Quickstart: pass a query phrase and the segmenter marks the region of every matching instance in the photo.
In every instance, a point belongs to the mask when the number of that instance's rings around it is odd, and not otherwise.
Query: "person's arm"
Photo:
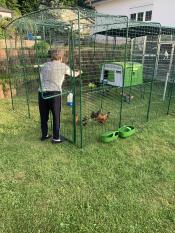
[[[35,65],[32,67],[36,68],[39,68],[44,66],[44,64],[40,64],[42,65]]]
[[[65,74],[69,76],[73,76],[71,77],[75,76],[76,77],[80,76],[81,72],[80,70],[76,71],[72,71],[70,67],[66,65],[66,73]]]

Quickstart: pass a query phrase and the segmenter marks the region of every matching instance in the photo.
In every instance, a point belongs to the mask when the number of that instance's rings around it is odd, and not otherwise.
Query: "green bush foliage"
[[[48,55],[48,53],[50,46],[46,41],[41,41],[37,43],[32,47],[34,48],[36,52],[38,57],[47,57]]]

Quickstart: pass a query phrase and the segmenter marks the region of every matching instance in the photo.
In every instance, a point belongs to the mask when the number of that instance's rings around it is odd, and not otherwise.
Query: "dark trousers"
[[[49,114],[50,110],[52,112],[53,120],[53,139],[59,139],[60,135],[60,122],[61,104],[61,95],[59,96],[53,97],[49,99],[44,99],[43,100],[42,95],[39,91],[38,98],[39,104],[39,108],[41,124],[42,137],[46,137],[48,133],[48,126]],[[46,92],[42,94],[45,96],[51,96],[56,95],[61,93],[58,92]]]

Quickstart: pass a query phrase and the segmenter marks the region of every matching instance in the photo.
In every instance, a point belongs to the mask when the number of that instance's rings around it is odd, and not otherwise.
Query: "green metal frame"
[[[138,106],[145,107],[142,122],[150,120],[155,103],[155,99],[159,101],[158,96],[154,91],[157,80],[161,83],[157,76],[159,67],[160,53],[160,35],[175,35],[175,29],[162,27],[159,23],[133,22],[125,16],[104,15],[93,11],[70,7],[68,8],[62,8],[46,9],[31,13],[13,21],[6,27],[6,34],[9,28],[18,28],[18,22],[22,29],[18,31],[20,37],[23,78],[25,89],[25,95],[28,112],[28,116],[31,117],[31,108],[30,95],[28,87],[27,63],[25,52],[25,47],[23,43],[25,36],[25,25],[29,19],[33,22],[35,28],[37,28],[43,40],[49,43],[50,49],[60,32],[63,37],[66,36],[68,41],[68,45],[64,45],[64,49],[68,49],[69,65],[73,72],[68,89],[57,95],[46,97],[43,92],[40,78],[38,79],[40,84],[42,98],[47,99],[53,98],[60,95],[65,98],[70,89],[73,93],[73,103],[71,119],[71,140],[74,144],[78,144],[81,148],[88,143],[88,137],[93,142],[93,134],[100,134],[113,128],[116,130],[124,124],[129,124],[133,123],[133,117],[136,125],[139,118],[137,111],[137,107],[129,100],[130,105],[125,101],[123,97],[126,92],[130,97],[133,92]],[[151,36],[157,38],[156,47],[156,53],[152,63],[149,63],[149,81],[145,79],[145,83],[141,85],[145,92],[145,85],[147,87],[145,98],[138,99],[140,87],[132,87],[132,71],[131,74],[130,86],[126,90],[125,83],[125,78],[123,78],[123,86],[121,89],[108,87],[103,83],[101,86],[97,81],[100,75],[99,70],[101,65],[107,62],[112,62],[119,61],[124,63],[123,72],[123,77],[125,77],[126,67],[127,62],[130,61],[133,69],[136,57],[135,50],[139,50],[136,38],[140,37]],[[103,125],[98,124],[97,119],[94,120],[90,118],[91,111],[100,111],[104,114],[108,111],[108,107],[112,110],[111,125],[109,120]],[[151,55],[153,49],[148,50],[147,43],[144,39],[144,47],[142,52],[140,61],[146,68],[146,51]],[[169,114],[173,93],[175,80],[174,78],[171,87],[168,102],[161,103],[161,106],[166,107]],[[75,16],[71,22],[61,18],[60,12],[69,11]],[[35,50],[35,58],[38,66],[36,74],[40,77],[40,68],[41,61],[36,50]],[[84,70],[77,81],[75,77],[75,69]],[[97,88],[88,88],[88,83],[91,82],[97,83]],[[84,119],[87,114],[89,118],[88,120],[89,127],[84,127]],[[118,37],[123,37],[125,42],[121,45],[118,42]],[[15,105],[11,86],[12,108],[15,109]],[[9,62],[9,49],[6,42],[7,59]],[[79,123],[77,126],[77,114],[79,117]],[[14,81],[9,78],[10,85]],[[35,38],[35,46],[38,41]],[[77,61],[74,60],[77,55]],[[10,75],[10,68],[8,72]]]

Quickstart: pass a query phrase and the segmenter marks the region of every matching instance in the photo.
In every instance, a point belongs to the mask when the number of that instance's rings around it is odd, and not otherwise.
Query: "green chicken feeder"
[[[101,135],[101,141],[105,143],[108,143],[113,141],[117,139],[119,135],[119,132],[117,131],[108,131],[110,132],[106,132]]]
[[[127,138],[133,135],[133,133],[134,135],[136,131],[134,127],[133,126],[129,126],[128,125],[124,126],[120,128],[119,129],[119,136],[122,138]]]

